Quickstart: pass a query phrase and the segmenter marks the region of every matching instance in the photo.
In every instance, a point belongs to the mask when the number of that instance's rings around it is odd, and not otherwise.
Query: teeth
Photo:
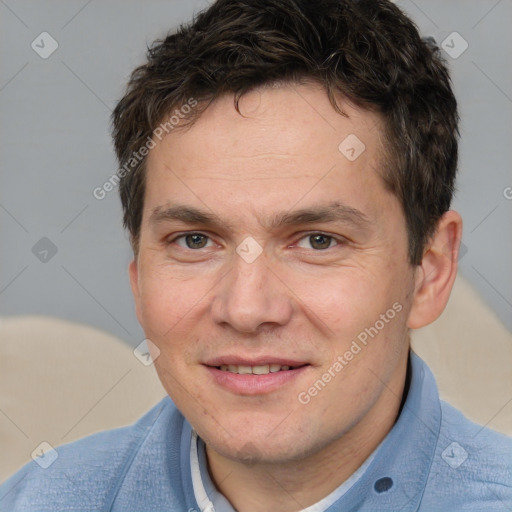
[[[271,364],[266,364],[264,365],[251,366],[239,365],[221,365],[219,370],[239,374],[245,374],[264,375],[270,373],[274,373],[280,371],[290,370],[291,367],[287,365]]]
[[[252,373],[258,375],[268,374],[269,372],[269,365],[263,365],[259,366],[256,366],[252,367]]]

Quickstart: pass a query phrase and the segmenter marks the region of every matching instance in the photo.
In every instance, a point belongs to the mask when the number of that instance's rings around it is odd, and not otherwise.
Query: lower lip
[[[205,366],[217,384],[226,389],[232,392],[243,395],[258,395],[272,392],[295,380],[306,371],[309,365],[306,365],[299,368],[270,373],[262,375],[246,374],[238,374],[227,371],[223,371],[214,367]]]

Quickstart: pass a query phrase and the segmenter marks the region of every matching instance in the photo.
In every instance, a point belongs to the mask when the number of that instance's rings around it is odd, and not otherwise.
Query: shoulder
[[[462,510],[473,511],[512,509],[512,438],[472,422],[459,411],[447,403],[441,401],[442,417],[437,445],[422,503],[422,510]]]
[[[109,510],[119,487],[137,454],[146,441],[151,431],[159,428],[164,421],[167,427],[174,422],[177,430],[176,439],[181,433],[180,421],[176,410],[169,398],[165,398],[131,426],[101,432],[71,443],[57,447],[55,453],[44,455],[51,458],[41,464],[34,461],[29,462],[3,484],[0,488],[0,511],[18,512],[29,510],[47,511],[82,510]]]

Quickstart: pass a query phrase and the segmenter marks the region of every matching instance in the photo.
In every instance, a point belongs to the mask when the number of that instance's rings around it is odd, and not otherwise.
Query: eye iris
[[[195,248],[195,249],[204,247],[206,244],[206,237],[205,235],[197,234],[193,234],[191,235],[187,235],[185,239],[186,243],[189,248]]]
[[[331,237],[329,236],[319,234],[317,235],[311,235],[310,238],[310,242],[312,247],[316,249],[320,249],[320,250],[329,248],[331,241]]]

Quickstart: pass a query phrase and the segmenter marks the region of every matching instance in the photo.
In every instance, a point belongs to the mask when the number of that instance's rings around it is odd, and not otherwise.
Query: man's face
[[[391,398],[390,386],[404,379],[407,350],[407,322],[414,291],[414,272],[408,261],[405,221],[398,199],[387,191],[378,173],[382,168],[381,124],[377,115],[340,103],[348,118],[335,112],[321,87],[301,85],[256,90],[240,99],[241,116],[234,108],[232,96],[225,96],[211,105],[189,129],[171,132],[148,154],[147,182],[138,258],[130,269],[138,316],[148,338],[161,350],[155,365],[161,381],[174,402],[203,439],[219,454],[232,458],[252,456],[265,461],[282,462],[317,452],[366,421]]]

